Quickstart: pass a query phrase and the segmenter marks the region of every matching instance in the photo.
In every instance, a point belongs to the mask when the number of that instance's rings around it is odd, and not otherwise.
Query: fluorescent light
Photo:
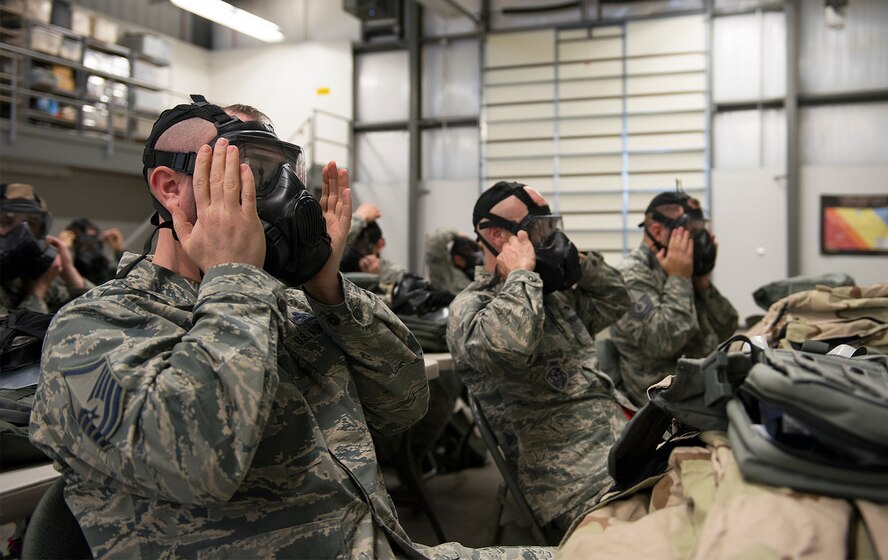
[[[279,27],[272,22],[220,0],[170,0],[173,4],[185,10],[224,26],[229,27],[239,32],[265,42],[279,42],[285,39]]]

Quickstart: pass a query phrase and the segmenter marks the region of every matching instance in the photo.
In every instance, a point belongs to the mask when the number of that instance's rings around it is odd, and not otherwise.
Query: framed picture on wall
[[[888,195],[822,195],[821,200],[821,254],[888,255]]]

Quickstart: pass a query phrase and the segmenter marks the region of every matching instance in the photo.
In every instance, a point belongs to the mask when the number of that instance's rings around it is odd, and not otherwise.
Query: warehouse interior
[[[518,181],[537,189],[564,220],[564,231],[581,251],[596,250],[614,265],[643,241],[639,223],[652,196],[678,186],[701,201],[718,243],[718,264],[712,280],[738,310],[741,326],[763,314],[752,293],[767,283],[800,275],[848,274],[861,286],[887,281],[888,271],[888,2],[877,0],[228,0],[235,7],[274,23],[277,37],[258,39],[183,9],[177,0],[0,0],[0,183],[32,183],[51,211],[53,235],[80,216],[122,232],[127,250],[139,253],[153,229],[149,222],[153,210],[142,173],[142,145],[159,113],[200,93],[219,106],[240,103],[255,106],[271,118],[279,138],[302,146],[308,157],[310,189],[320,190],[322,166],[333,160],[350,171],[354,201],[380,207],[386,258],[421,276],[427,273],[425,238],[443,227],[472,233],[472,207],[480,194],[496,181]],[[498,471],[489,463],[477,480],[469,470],[429,480],[432,498],[453,517],[442,521],[449,535],[475,546],[486,544],[488,513],[479,525],[463,508],[472,495],[487,504],[497,499]],[[833,207],[874,209],[881,222],[858,225],[856,245],[843,245],[830,236],[826,214]],[[420,505],[406,500],[404,525],[415,540],[433,544],[436,538]],[[505,536],[511,545],[533,542],[520,531]]]

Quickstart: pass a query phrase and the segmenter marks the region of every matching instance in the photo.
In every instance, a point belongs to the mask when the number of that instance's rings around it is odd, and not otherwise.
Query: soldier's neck
[[[154,256],[153,263],[191,280],[197,283],[201,283],[202,275],[200,269],[187,255],[179,242],[174,239],[170,230],[162,229],[159,233],[159,237],[156,250]]]

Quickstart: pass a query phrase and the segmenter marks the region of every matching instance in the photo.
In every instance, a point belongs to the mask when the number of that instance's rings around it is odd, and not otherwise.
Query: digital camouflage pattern
[[[0,287],[0,313],[5,313],[10,310],[21,308],[43,313],[55,313],[65,304],[94,287],[90,281],[84,278],[84,288],[80,290],[70,290],[61,277],[56,277],[51,284],[43,300],[28,291],[25,279],[18,277],[3,283]]]
[[[65,307],[51,324],[44,348],[42,377],[31,420],[31,440],[53,457],[66,480],[65,496],[97,558],[237,557],[328,558],[456,557],[463,550],[457,544],[428,552],[413,544],[402,529],[379,472],[368,426],[383,435],[403,431],[424,415],[428,398],[422,353],[414,338],[379,299],[343,280],[345,303],[329,307],[284,286],[260,269],[237,263],[210,268],[200,285],[143,260],[125,279],[108,282]],[[127,253],[122,266],[136,257]]]
[[[576,523],[559,547],[556,557],[562,560],[586,560],[596,558],[640,558],[709,560],[748,558],[884,558],[888,551],[888,506],[859,500],[853,502],[743,481],[725,432],[708,431],[700,434],[706,445],[678,447],[670,453],[669,472],[651,487],[631,489],[621,494],[603,496],[601,503]]]
[[[678,359],[683,356],[697,358],[706,356],[722,341],[730,337],[737,327],[738,315],[731,303],[719,293],[713,284],[704,294],[695,293],[691,279],[666,275],[650,248],[643,244],[634,250],[618,265],[632,299],[632,306],[624,316],[610,327],[610,335],[620,353],[620,370],[625,391],[638,407],[647,402],[647,389],[674,371]]]
[[[619,272],[606,264],[598,253],[589,252],[582,265],[582,276],[575,288],[543,295],[541,278],[536,272],[513,270],[504,281],[479,266],[475,281],[451,302],[448,329],[448,342],[457,372],[480,403],[535,515],[543,525],[554,520],[563,528],[592,503],[596,494],[611,483],[607,471],[607,453],[627,422],[618,400],[620,396],[609,377],[598,369],[593,335],[623,314],[630,303]]]
[[[401,279],[406,270],[393,262],[380,256],[379,259],[380,263],[379,280],[380,284],[384,285],[384,289],[389,289]],[[346,243],[351,245],[366,226],[369,223],[354,213],[351,218],[351,223]]]
[[[433,285],[447,290],[453,294],[457,294],[467,287],[471,282],[467,275],[459,268],[454,265],[450,251],[450,243],[460,234],[453,230],[439,230],[426,238],[426,263],[429,269],[429,281]]]

